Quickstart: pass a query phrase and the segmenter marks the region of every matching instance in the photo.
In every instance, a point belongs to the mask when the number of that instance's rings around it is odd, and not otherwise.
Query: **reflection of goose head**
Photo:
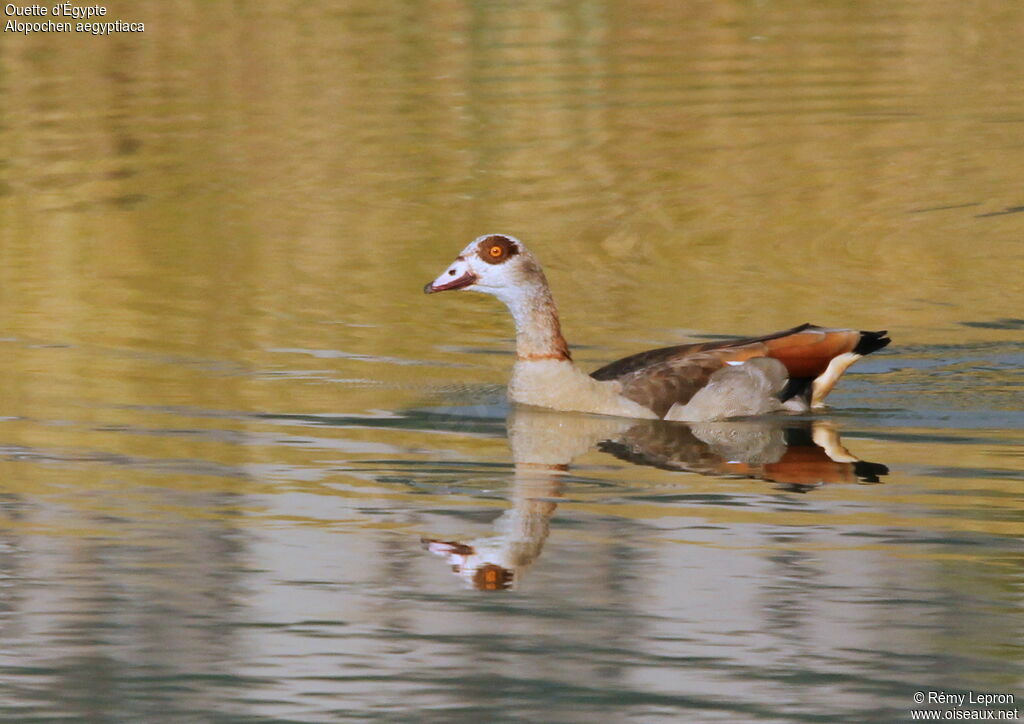
[[[494,524],[495,534],[465,542],[436,539],[423,539],[424,548],[445,557],[452,568],[468,585],[481,590],[502,590],[516,586],[525,572],[540,555],[549,532],[549,520],[555,509],[562,478],[573,459],[591,449],[600,441],[628,429],[636,421],[605,416],[569,415],[536,408],[516,406],[510,412],[507,422],[508,435],[515,467],[511,495],[512,508],[503,513]]]
[[[558,505],[551,499],[557,497],[562,470],[556,467],[547,475],[542,475],[536,466],[518,466],[512,492],[513,507],[503,513],[494,523],[494,534],[474,539],[468,542],[422,539],[423,545],[429,551],[445,557],[455,573],[469,585],[480,590],[503,590],[519,584],[523,574],[538,558],[549,533],[549,520]]]
[[[443,541],[435,539],[422,539],[423,547],[432,553],[446,557],[454,572],[465,580],[471,586],[479,590],[507,590],[515,584],[515,567],[502,565],[491,559],[504,559],[499,545],[481,545],[479,549],[475,546],[454,541]]]

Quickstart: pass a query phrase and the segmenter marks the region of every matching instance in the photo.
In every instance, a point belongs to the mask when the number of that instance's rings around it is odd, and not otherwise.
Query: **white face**
[[[469,289],[492,294],[502,298],[522,282],[524,261],[531,258],[519,240],[507,235],[492,234],[479,237],[467,245],[451,265],[437,279],[423,287],[426,294],[450,290]]]

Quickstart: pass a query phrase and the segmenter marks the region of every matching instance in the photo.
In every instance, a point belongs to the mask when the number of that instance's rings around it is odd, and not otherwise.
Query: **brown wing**
[[[637,369],[617,379],[622,386],[621,394],[651,410],[659,417],[663,417],[676,402],[686,403],[699,390],[706,385],[711,374],[725,365],[725,359],[713,353],[698,352],[686,356],[670,358],[644,368]]]
[[[597,380],[618,380],[623,386],[623,395],[651,409],[661,417],[677,402],[685,403],[705,384],[712,373],[731,361],[743,361],[756,357],[774,357],[785,365],[791,379],[812,379],[824,372],[832,358],[847,352],[867,354],[883,347],[890,342],[883,332],[866,332],[844,329],[828,329],[805,323],[797,327],[761,337],[682,345],[646,351],[609,364],[591,374]]]

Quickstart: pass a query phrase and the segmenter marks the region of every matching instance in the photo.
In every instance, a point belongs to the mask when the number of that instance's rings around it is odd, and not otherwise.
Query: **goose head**
[[[511,236],[500,234],[487,234],[479,237],[466,246],[447,269],[433,281],[425,285],[424,292],[428,294],[445,291],[467,289],[491,294],[508,303],[527,289],[547,286],[546,280],[538,262],[519,240]]]

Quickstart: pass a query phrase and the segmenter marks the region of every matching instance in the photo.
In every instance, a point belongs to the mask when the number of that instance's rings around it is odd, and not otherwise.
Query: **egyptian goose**
[[[438,278],[424,286],[424,293],[466,289],[492,294],[508,306],[516,325],[516,358],[507,394],[514,402],[562,410],[641,418],[696,421],[765,414],[778,410],[801,411],[820,406],[845,370],[862,356],[885,347],[890,341],[885,331],[869,332],[844,329],[827,329],[809,324],[755,338],[680,345],[646,351],[618,360],[587,375],[575,366],[560,327],[558,314],[547,280],[536,258],[517,238],[495,233],[475,238]]]

